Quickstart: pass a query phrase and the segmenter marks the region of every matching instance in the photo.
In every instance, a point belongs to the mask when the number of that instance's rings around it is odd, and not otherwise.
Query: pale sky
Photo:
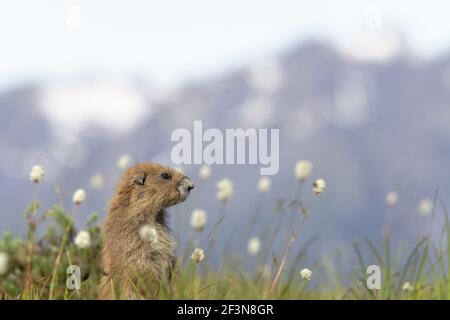
[[[172,0],[157,1],[147,0],[0,0],[0,88],[35,79],[48,79],[90,74],[141,75],[160,82],[177,83],[188,78],[214,75],[233,67],[268,56],[298,42],[310,39],[329,39],[339,45],[353,45],[355,37],[364,38],[367,32],[385,34],[395,30],[402,30],[416,54],[426,58],[439,54],[448,49],[450,38],[450,29],[448,21],[450,2],[443,0],[426,1],[396,0],[377,1],[355,0],[340,1],[330,0],[303,1],[295,0],[229,0],[225,1],[205,0],[176,1]],[[375,49],[363,44],[358,45],[367,51],[376,51],[385,45],[380,41]]]

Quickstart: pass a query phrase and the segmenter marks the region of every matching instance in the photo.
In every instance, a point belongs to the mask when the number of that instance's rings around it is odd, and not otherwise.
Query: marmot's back
[[[190,179],[173,169],[153,163],[145,163],[129,168],[122,176],[116,188],[115,194],[108,205],[106,218],[102,230],[104,247],[102,253],[102,266],[104,273],[99,290],[99,299],[124,298],[136,298],[135,288],[137,283],[143,283],[153,290],[159,285],[159,281],[169,274],[173,265],[173,252],[174,242],[166,223],[166,213],[164,209],[184,201],[189,195],[194,186]],[[150,240],[142,237],[139,232],[144,225],[156,235]],[[120,296],[114,296],[112,288],[120,293]]]

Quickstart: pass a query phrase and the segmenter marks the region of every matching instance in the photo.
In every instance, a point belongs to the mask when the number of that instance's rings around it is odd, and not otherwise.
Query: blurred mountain
[[[196,207],[205,208],[209,214],[209,225],[214,224],[221,209],[215,198],[215,183],[224,176],[234,180],[235,194],[227,208],[227,217],[223,225],[226,235],[223,242],[254,212],[257,201],[263,201],[259,224],[254,227],[251,235],[261,235],[263,223],[281,218],[275,210],[280,199],[289,200],[297,186],[292,170],[297,160],[308,159],[314,162],[313,178],[324,177],[329,186],[323,197],[315,200],[303,236],[304,240],[318,234],[316,249],[322,251],[363,236],[378,238],[386,212],[384,197],[389,190],[397,191],[400,199],[398,208],[392,211],[393,236],[398,239],[411,236],[422,229],[427,220],[415,211],[421,197],[432,197],[438,186],[442,200],[449,199],[450,181],[450,56],[441,57],[432,62],[419,62],[403,52],[385,63],[365,63],[352,60],[323,44],[312,43],[292,48],[278,57],[236,70],[215,78],[193,83],[162,94],[145,81],[133,79],[126,85],[137,95],[142,110],[131,128],[118,132],[113,128],[91,122],[83,123],[75,130],[64,125],[58,126],[43,104],[48,100],[42,99],[54,84],[42,83],[9,90],[0,95],[0,200],[2,211],[0,229],[24,233],[26,227],[22,213],[33,197],[33,188],[27,177],[32,164],[39,163],[45,166],[47,175],[44,184],[37,186],[37,193],[43,207],[62,202],[68,210],[72,210],[71,195],[76,188],[83,187],[88,191],[88,199],[79,212],[79,226],[83,224],[92,210],[103,214],[114,184],[120,173],[115,165],[120,154],[130,154],[138,161],[157,161],[170,166],[171,134],[174,129],[182,127],[192,129],[194,120],[203,120],[203,128],[280,128],[280,171],[273,179],[272,190],[265,198],[257,195],[256,186],[260,167],[248,165],[214,166],[211,179],[202,183],[197,177],[198,166],[184,166],[185,173],[196,180],[197,187],[190,200],[179,208],[173,208],[173,226],[178,237],[182,242],[189,231],[189,212]],[[105,187],[98,191],[92,189],[89,182],[92,175],[100,172],[105,178]],[[308,199],[313,197],[308,187],[303,195]],[[283,226],[285,236],[290,233],[287,221]],[[244,250],[242,246],[233,242],[232,249]],[[88,87],[95,91],[95,82],[90,79]],[[120,94],[114,103],[121,105]],[[130,107],[130,113],[140,109]],[[71,101],[72,110],[78,106]],[[59,87],[65,88],[64,81]]]

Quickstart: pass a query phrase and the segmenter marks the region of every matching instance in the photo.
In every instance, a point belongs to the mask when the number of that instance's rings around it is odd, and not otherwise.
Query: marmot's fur
[[[100,299],[124,298],[128,299],[137,297],[136,293],[139,286],[144,286],[147,291],[154,293],[161,280],[170,275],[174,261],[173,250],[175,245],[166,222],[166,208],[185,201],[194,186],[191,180],[176,170],[154,163],[145,163],[129,168],[122,176],[116,188],[116,192],[108,205],[106,219],[102,228],[103,243],[102,260],[103,275],[99,288],[98,294]],[[150,243],[140,238],[139,231],[142,226],[147,224],[156,229],[157,233],[157,241]]]

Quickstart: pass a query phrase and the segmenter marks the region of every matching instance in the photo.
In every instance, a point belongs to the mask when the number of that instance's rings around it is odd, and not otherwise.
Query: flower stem
[[[32,214],[28,218],[28,237],[27,254],[28,252],[27,261],[27,267],[25,275],[24,284],[24,296],[30,298],[31,298],[31,282],[32,262],[33,248],[35,237],[36,221],[35,223],[34,217],[37,211],[37,189],[35,183],[33,187]]]
[[[278,270],[272,282],[270,289],[269,294],[271,294],[275,288],[278,281],[281,275],[283,269],[286,263],[289,252],[294,243],[297,238],[300,231],[306,219],[307,215],[303,215],[300,223],[296,230],[294,232],[292,236],[288,241],[286,249]]]
[[[55,262],[53,269],[50,286],[49,296],[49,300],[53,300],[54,298],[54,293],[55,287],[57,280],[58,271],[61,261],[67,239],[69,234],[70,228],[70,226],[68,226],[65,231],[61,242]]]

